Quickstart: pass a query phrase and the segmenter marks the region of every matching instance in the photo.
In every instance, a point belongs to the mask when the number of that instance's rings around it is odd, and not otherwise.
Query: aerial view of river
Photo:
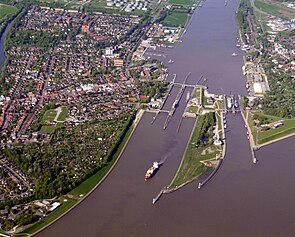
[[[257,164],[252,163],[250,148],[242,118],[239,114],[235,115],[227,115],[228,127],[226,131],[227,150],[224,162],[215,176],[201,189],[197,189],[197,182],[192,183],[175,192],[163,195],[154,206],[152,200],[164,186],[168,185],[175,173],[181,160],[195,120],[185,118],[178,133],[177,128],[186,104],[184,95],[166,130],[162,130],[167,114],[161,113],[152,125],[153,113],[145,113],[114,170],[98,188],[75,208],[59,220],[36,235],[46,237],[77,236],[98,237],[107,236],[199,236],[203,237],[218,236],[234,237],[241,236],[281,236],[295,236],[295,190],[293,186],[295,162],[293,158],[295,153],[294,138],[288,139],[263,148],[256,152]],[[163,51],[167,56],[164,61],[173,60],[174,64],[168,64],[170,75],[177,74],[176,81],[181,83],[187,74],[192,72],[186,83],[195,84],[202,75],[207,79],[204,83],[209,87],[209,92],[246,95],[245,82],[241,68],[243,64],[241,53],[236,47],[237,35],[235,20],[235,12],[238,6],[238,0],[230,0],[226,7],[221,0],[206,0],[202,7],[196,10],[180,43],[169,49]],[[147,182],[144,181],[145,172],[151,166],[153,161],[165,161],[155,176]],[[170,108],[179,89],[174,86],[164,108]],[[230,56],[234,52],[238,53],[236,57]]]

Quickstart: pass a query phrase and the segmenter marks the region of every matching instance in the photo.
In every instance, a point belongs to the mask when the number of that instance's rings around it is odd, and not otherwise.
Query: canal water
[[[167,114],[160,114],[152,125],[153,113],[145,113],[117,165],[104,182],[88,197],[69,213],[37,235],[46,237],[75,236],[189,236],[225,236],[229,237],[244,236],[295,236],[295,207],[293,203],[295,192],[293,188],[295,161],[291,155],[295,153],[294,138],[279,142],[259,150],[256,154],[258,161],[257,165],[252,164],[250,149],[241,115],[227,115],[228,129],[226,130],[227,148],[225,159],[219,171],[200,191],[194,182],[171,194],[164,194],[156,204],[152,205],[152,200],[164,186],[169,184],[179,165],[195,120],[185,118],[178,133],[178,125],[185,107],[185,96],[183,96],[177,109],[166,130],[162,130]],[[186,83],[195,84],[202,75],[207,79],[203,82],[209,87],[209,92],[222,93],[245,94],[245,81],[241,68],[243,63],[241,53],[235,46],[237,35],[235,23],[235,11],[238,5],[238,0],[229,0],[227,6],[220,0],[207,0],[194,14],[187,31],[182,38],[182,43],[177,44],[173,49],[164,49],[163,53],[168,55],[163,61],[171,59],[175,62],[169,65],[169,72],[177,74],[176,81],[182,82],[187,74],[192,72]],[[147,182],[144,181],[144,174],[154,161],[165,160],[156,176]],[[174,86],[164,108],[170,109],[179,89]],[[238,53],[237,57],[230,56],[234,52]],[[187,88],[184,95],[191,89]]]
[[[4,65],[5,60],[6,58],[4,50],[4,42],[5,34],[10,28],[11,23],[10,23],[6,26],[5,30],[2,35],[0,39],[0,69],[1,67],[1,70]]]

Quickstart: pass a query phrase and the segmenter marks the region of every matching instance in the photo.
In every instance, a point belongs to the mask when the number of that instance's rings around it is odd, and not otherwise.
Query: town
[[[1,136],[1,181],[0,188],[3,192],[0,197],[4,208],[1,212],[0,225],[3,230],[17,231],[15,227],[25,225],[43,218],[61,204],[60,201],[48,199],[64,194],[72,189],[92,174],[106,165],[110,157],[132,122],[135,110],[143,103],[160,99],[164,96],[167,84],[165,80],[167,73],[166,67],[156,60],[143,58],[135,60],[134,54],[146,29],[142,27],[142,20],[137,16],[95,13],[88,13],[45,6],[33,6],[20,14],[18,20],[11,29],[6,46],[8,62],[4,68],[2,92],[0,96],[1,114],[0,120]],[[39,201],[29,202],[32,198]],[[46,188],[43,182],[49,182]]]

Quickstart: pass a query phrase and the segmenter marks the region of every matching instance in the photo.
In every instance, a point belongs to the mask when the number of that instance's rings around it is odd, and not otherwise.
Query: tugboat
[[[159,168],[159,163],[157,162],[153,162],[153,166],[148,169],[145,175],[145,181],[146,181],[150,178],[152,178],[155,173]]]

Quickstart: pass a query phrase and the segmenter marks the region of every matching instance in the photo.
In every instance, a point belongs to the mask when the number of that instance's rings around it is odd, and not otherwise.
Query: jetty
[[[159,199],[163,193],[164,191],[162,188],[156,197],[152,199],[152,204],[155,204]]]

